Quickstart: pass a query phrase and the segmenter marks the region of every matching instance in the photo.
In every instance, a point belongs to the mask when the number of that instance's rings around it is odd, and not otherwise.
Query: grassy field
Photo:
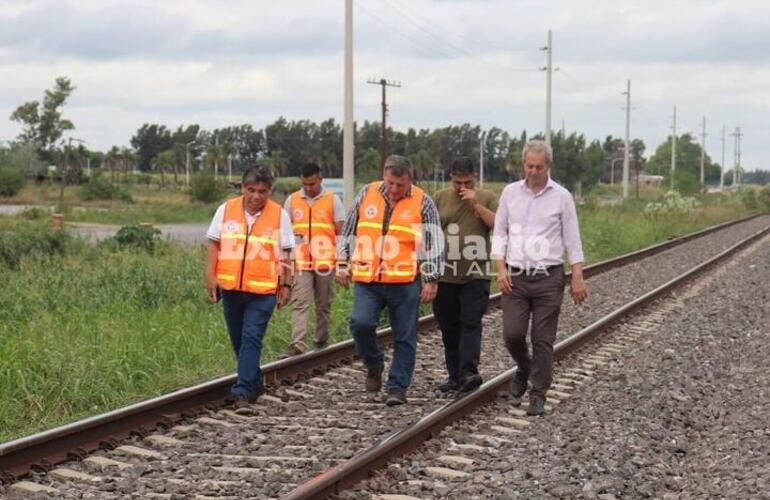
[[[71,236],[51,232],[47,222],[0,217],[0,422],[0,441],[4,441],[232,372],[234,365],[220,306],[207,304],[202,284],[203,249],[162,243],[153,254],[135,250],[114,250],[104,245],[93,246]],[[733,200],[712,198],[693,215],[677,218],[653,219],[639,215],[643,205],[637,201],[613,208],[583,207],[580,216],[587,259],[593,262],[746,214],[744,208]],[[290,311],[286,309],[275,313],[265,343],[263,362],[276,359],[287,345],[290,334]],[[350,291],[340,290],[333,305],[332,340],[337,341],[349,338],[346,325],[352,301]]]

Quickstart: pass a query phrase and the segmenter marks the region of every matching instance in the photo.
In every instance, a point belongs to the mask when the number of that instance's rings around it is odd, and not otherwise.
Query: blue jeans
[[[267,327],[277,301],[277,295],[262,295],[236,291],[222,291],[222,298],[224,314],[231,343],[237,359],[237,371],[238,379],[231,389],[232,396],[239,396],[250,397],[263,387],[260,366],[262,343]]]
[[[393,360],[386,385],[387,390],[394,388],[405,392],[409,385],[414,371],[416,352],[417,323],[419,311],[421,284],[419,279],[411,283],[403,284],[356,283],[354,289],[354,302],[350,322],[350,330],[355,342],[358,356],[369,370],[383,366],[384,356],[377,343],[376,330],[381,311],[387,305],[394,338],[394,347]]]

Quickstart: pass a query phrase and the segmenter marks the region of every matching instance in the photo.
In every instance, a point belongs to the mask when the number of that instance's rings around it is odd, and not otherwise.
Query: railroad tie
[[[101,482],[104,478],[65,468],[57,468],[50,471],[48,474],[53,477],[60,480],[67,481]]]
[[[106,457],[100,456],[89,456],[82,461],[95,469],[102,470],[110,468],[116,468],[120,470],[132,468],[133,464],[128,463],[111,459]]]
[[[13,483],[10,487],[11,490],[22,494],[36,494],[40,493],[53,494],[58,494],[59,490],[55,488],[37,483],[29,481],[21,481],[19,482]]]

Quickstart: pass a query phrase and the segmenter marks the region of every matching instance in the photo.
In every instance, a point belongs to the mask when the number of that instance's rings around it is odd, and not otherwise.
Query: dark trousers
[[[480,358],[482,331],[482,317],[487,309],[490,287],[490,280],[476,279],[463,284],[439,283],[437,295],[433,303],[433,311],[441,330],[444,347],[446,364],[450,380],[459,384],[467,377],[478,373],[478,367]]]
[[[252,397],[263,385],[260,366],[262,345],[264,335],[276,304],[277,298],[275,294],[263,295],[237,291],[222,291],[223,309],[227,327],[231,342],[237,361],[237,380],[231,389],[232,396]]]
[[[511,294],[503,294],[501,303],[503,314],[503,336],[506,347],[520,370],[528,374],[532,385],[531,395],[544,397],[552,382],[553,356],[553,345],[555,340],[561,304],[563,299],[565,278],[563,269],[559,267],[550,271],[550,275],[541,274],[532,276],[522,275],[511,276],[513,290]],[[531,330],[532,355],[531,356],[525,339],[531,319]]]

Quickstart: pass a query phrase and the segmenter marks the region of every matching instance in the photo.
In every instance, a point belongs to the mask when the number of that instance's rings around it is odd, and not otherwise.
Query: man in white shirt
[[[525,179],[508,185],[501,195],[493,232],[491,256],[496,262],[502,299],[504,341],[518,368],[512,384],[512,395],[518,399],[524,395],[529,379],[532,383],[528,415],[544,415],[546,393],[552,381],[553,349],[565,282],[563,265],[565,251],[571,266],[571,295],[577,305],[588,296],[582,272],[583,255],[574,200],[568,191],[550,178],[553,150],[542,141],[529,141],[521,154]],[[532,357],[525,339],[531,318]]]
[[[289,301],[293,277],[291,251],[294,245],[294,237],[288,215],[278,204],[269,199],[273,182],[272,174],[265,167],[253,166],[244,171],[242,182],[242,195],[227,201],[218,208],[207,233],[208,243],[205,265],[205,285],[211,302],[217,302],[221,296],[228,333],[237,359],[237,380],[231,389],[236,408],[246,411],[249,404],[255,402],[264,391],[260,367],[262,340],[275,307],[281,308]]]
[[[302,188],[287,197],[284,208],[291,218],[296,242],[295,253],[295,262],[297,271],[292,292],[292,338],[290,348],[283,354],[284,358],[304,353],[308,349],[305,340],[310,315],[311,303],[315,301],[316,317],[313,347],[317,350],[323,349],[328,343],[331,308],[334,292],[336,248],[336,235],[340,234],[345,220],[345,212],[343,204],[337,195],[323,187],[321,169],[319,165],[311,162],[302,167],[300,178]]]

